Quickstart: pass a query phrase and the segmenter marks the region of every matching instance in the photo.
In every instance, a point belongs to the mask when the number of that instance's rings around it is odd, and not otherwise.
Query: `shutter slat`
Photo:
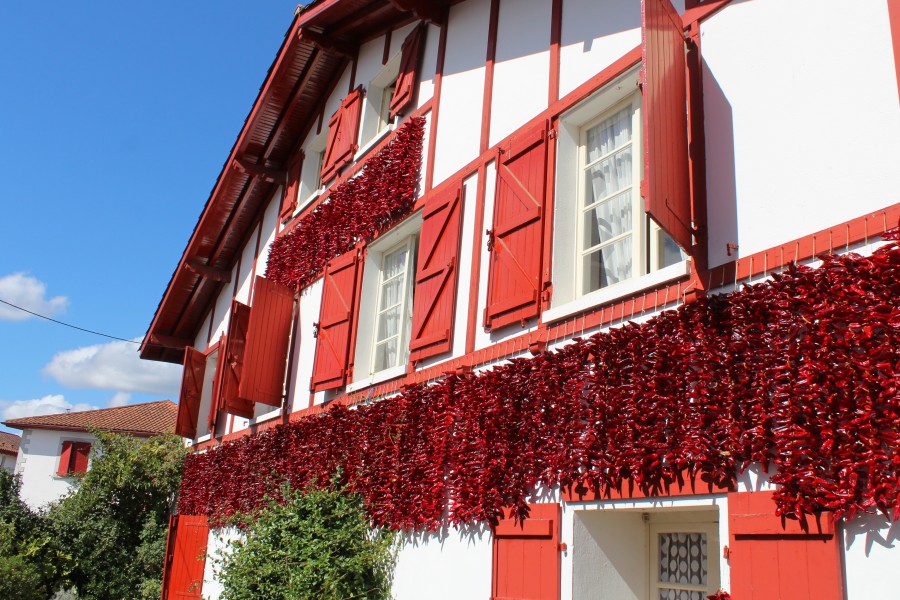
[[[644,147],[644,181],[642,187],[646,212],[686,251],[692,247],[691,209],[688,149],[685,48],[682,20],[669,0],[642,0],[642,111]]]
[[[325,270],[315,356],[311,386],[312,391],[317,391],[341,387],[346,383],[349,369],[349,353],[355,325],[355,316],[354,312],[358,290],[358,275],[360,259],[359,250],[354,250],[332,261]]]
[[[389,116],[392,119],[397,115],[405,111],[411,104],[415,96],[415,86],[420,65],[424,39],[427,26],[425,23],[421,23],[411,31],[402,44],[400,68],[394,91],[390,101]]]
[[[195,438],[196,436],[202,387],[206,364],[206,358],[203,354],[192,347],[188,346],[185,350],[184,367],[179,400],[175,431],[177,435],[188,438]]]
[[[461,188],[453,188],[429,199],[423,211],[423,222],[420,235],[418,260],[414,294],[412,329],[410,344],[410,359],[415,361],[452,350],[452,334],[455,318],[455,304],[458,279],[458,258],[461,234]]]
[[[252,418],[254,414],[254,403],[240,396],[239,390],[244,364],[248,327],[251,311],[249,307],[234,300],[226,337],[226,345],[219,355],[219,368],[221,372],[221,384],[220,393],[222,409],[231,414],[246,418]]]
[[[290,337],[291,333],[294,302],[294,294],[290,289],[257,275],[254,286],[253,305],[250,310],[245,358],[245,366],[239,392],[240,396],[250,402],[257,402],[272,406],[280,407],[282,403]]]
[[[538,315],[541,284],[541,259],[543,252],[543,219],[546,191],[547,123],[543,123],[511,140],[508,150],[498,160],[492,232],[493,237],[489,271],[487,304],[484,323],[487,329],[493,329],[534,317]]]

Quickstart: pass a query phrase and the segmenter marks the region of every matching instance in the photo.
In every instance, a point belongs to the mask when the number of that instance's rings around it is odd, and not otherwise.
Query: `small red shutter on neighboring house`
[[[688,151],[685,48],[682,21],[669,0],[642,0],[642,102],[644,149],[644,179],[642,189],[646,211],[684,250],[690,250],[692,245],[691,208]]]
[[[175,434],[188,438],[195,438],[196,434],[199,415],[199,409],[206,363],[206,356],[188,345],[185,350],[184,367],[175,430]]]
[[[810,517],[808,533],[802,530],[797,520],[783,520],[775,514],[775,506],[771,492],[742,492],[728,494],[730,544],[729,557],[731,580],[730,593],[738,600],[770,600],[780,598],[794,600],[843,600],[843,581],[840,542],[830,513],[823,513],[817,520]]]
[[[487,301],[484,318],[485,328],[492,329],[531,318],[538,314],[541,283],[541,260],[543,244],[543,220],[546,190],[547,123],[537,126],[510,140],[508,148],[502,148],[497,164],[497,176],[492,229],[489,234],[490,264]]]
[[[167,544],[168,551],[162,585],[162,600],[183,600],[192,599],[199,600],[201,596],[209,530],[206,516],[179,515],[170,522],[169,537]]]
[[[293,316],[294,294],[290,289],[257,275],[254,286],[253,305],[250,314],[243,375],[240,384],[239,395],[249,401],[280,407],[282,403],[284,384]]]
[[[327,181],[342,167],[351,161],[358,147],[358,133],[364,90],[360,85],[347,96],[329,121],[328,137],[323,159],[321,178],[323,182]]]
[[[91,443],[87,442],[74,442],[72,445],[71,470],[70,472],[74,474],[83,474],[87,472],[91,447]]]
[[[560,559],[559,555],[560,525],[560,508],[558,503],[529,504],[530,516],[522,523],[516,524],[513,519],[504,518],[493,531],[493,551],[492,600],[558,600],[560,596]]]
[[[226,336],[227,341],[224,351],[220,351],[218,367],[221,371],[220,401],[222,409],[231,414],[247,418],[252,418],[254,413],[254,404],[240,396],[239,387],[242,377],[249,319],[251,311],[249,307],[237,301],[233,301],[231,315]]]
[[[358,292],[358,275],[360,259],[360,250],[353,250],[331,261],[326,268],[324,276],[320,315],[317,327],[317,338],[315,358],[311,383],[313,392],[341,387],[346,383],[349,373],[349,355],[351,340],[355,327],[355,316],[356,296]]]
[[[389,116],[392,119],[397,115],[405,111],[411,104],[415,96],[415,89],[425,34],[427,26],[425,23],[419,23],[410,33],[403,42],[401,52],[401,60],[398,76],[393,94],[391,98]]]
[[[414,303],[410,349],[410,360],[418,360],[451,350],[458,274],[458,262],[461,222],[461,187],[455,187],[428,199],[423,211],[423,221],[420,236],[414,295]]]
[[[73,442],[71,441],[63,441],[62,446],[62,450],[59,464],[57,472],[57,476],[67,476],[69,472]]]
[[[281,209],[279,214],[281,221],[285,221],[291,217],[297,206],[301,170],[304,157],[303,152],[299,152],[290,163],[288,169],[288,178],[285,184],[282,199]]]

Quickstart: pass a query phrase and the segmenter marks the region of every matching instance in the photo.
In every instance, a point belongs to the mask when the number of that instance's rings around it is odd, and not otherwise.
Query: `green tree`
[[[182,464],[187,451],[181,438],[174,435],[162,435],[146,439],[95,431],[98,441],[93,447],[91,467],[84,476],[76,490],[51,508],[48,517],[58,542],[72,554],[71,577],[80,598],[87,600],[159,599],[167,523],[171,504],[180,483]]]
[[[395,534],[389,531],[371,529],[361,497],[341,491],[310,488],[302,492],[285,490],[283,503],[271,500],[242,527],[243,538],[229,543],[229,553],[217,563],[223,588],[221,600],[339,600],[358,599],[377,600],[388,598],[394,563]]]

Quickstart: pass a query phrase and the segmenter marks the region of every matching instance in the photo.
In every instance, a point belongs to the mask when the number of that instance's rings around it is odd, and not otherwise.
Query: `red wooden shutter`
[[[414,295],[414,303],[410,349],[410,360],[418,360],[448,351],[452,348],[452,340],[458,272],[458,262],[461,222],[461,188],[457,187],[429,198],[424,208],[422,226],[420,236]]]
[[[202,353],[187,345],[185,349],[184,367],[175,429],[175,434],[188,438],[195,438],[197,434],[197,429],[201,396],[206,364],[206,356]]]
[[[257,275],[254,286],[253,305],[250,313],[244,371],[240,385],[239,395],[251,402],[258,402],[268,405],[280,407],[282,403],[289,344],[292,325],[294,294],[290,289]]]
[[[215,433],[215,426],[219,412],[224,409],[223,397],[220,391],[223,386],[223,363],[228,340],[227,335],[221,334],[216,351],[215,371],[212,377],[212,385],[210,407],[208,418],[208,425],[210,432]]]
[[[493,549],[492,600],[558,600],[560,596],[560,581],[559,532],[560,508],[558,503],[529,504],[530,517],[518,525],[510,518],[503,519],[493,531]]]
[[[351,339],[354,334],[356,298],[358,291],[358,278],[360,255],[359,250],[353,250],[330,262],[325,271],[319,323],[317,325],[317,340],[311,390],[316,391],[341,387],[346,383],[349,373]]]
[[[415,87],[427,24],[421,23],[413,29],[403,42],[401,52],[401,60],[398,77],[395,86],[394,92],[391,98],[389,116],[392,119],[409,107],[415,97]]]
[[[685,51],[682,20],[668,0],[642,0],[642,98],[644,153],[644,179],[642,189],[646,211],[683,249],[690,250],[692,245],[691,206],[689,178]]]
[[[252,418],[254,414],[254,403],[245,399],[239,393],[239,386],[241,381],[243,369],[249,319],[251,311],[249,307],[234,300],[226,338],[226,344],[219,354],[218,368],[221,372],[220,403],[222,409],[229,413],[246,418]]]
[[[169,536],[167,540],[167,554],[162,585],[162,600],[174,600],[201,599],[203,578],[206,556],[209,530],[206,516],[181,515],[170,519]]]
[[[73,442],[69,441],[64,441],[62,444],[62,450],[59,464],[57,472],[57,476],[67,476],[69,472]]]
[[[843,581],[840,544],[830,513],[823,513],[818,519],[810,518],[809,531],[804,533],[797,520],[783,520],[776,515],[771,492],[743,492],[728,494],[729,514],[731,593],[738,600],[843,600]]]
[[[340,168],[351,161],[358,148],[358,132],[364,92],[362,86],[354,90],[343,100],[341,105],[329,121],[329,129],[327,143],[323,158],[321,177],[323,183],[335,175]]]
[[[74,442],[72,445],[72,460],[71,473],[76,474],[82,474],[87,473],[91,446],[91,443],[87,442]]]
[[[484,318],[485,328],[493,329],[538,315],[541,284],[541,260],[543,244],[543,220],[545,205],[546,183],[547,126],[543,123],[513,139],[497,161],[497,176],[492,230],[489,233],[490,264],[487,301]]]
[[[291,162],[288,168],[288,178],[284,188],[281,207],[279,215],[281,221],[285,221],[291,217],[297,206],[301,170],[304,157],[303,153],[299,152]]]

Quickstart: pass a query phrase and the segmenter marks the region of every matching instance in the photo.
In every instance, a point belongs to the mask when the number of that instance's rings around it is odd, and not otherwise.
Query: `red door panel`
[[[162,600],[184,600],[188,599],[199,600],[201,596],[209,530],[206,516],[179,515],[171,518],[167,546],[167,553],[163,579]]]
[[[494,530],[493,553],[492,600],[558,600],[560,596],[559,522],[560,518],[560,506],[556,503],[530,504],[530,517],[523,523],[516,524],[511,518],[504,518]]]

